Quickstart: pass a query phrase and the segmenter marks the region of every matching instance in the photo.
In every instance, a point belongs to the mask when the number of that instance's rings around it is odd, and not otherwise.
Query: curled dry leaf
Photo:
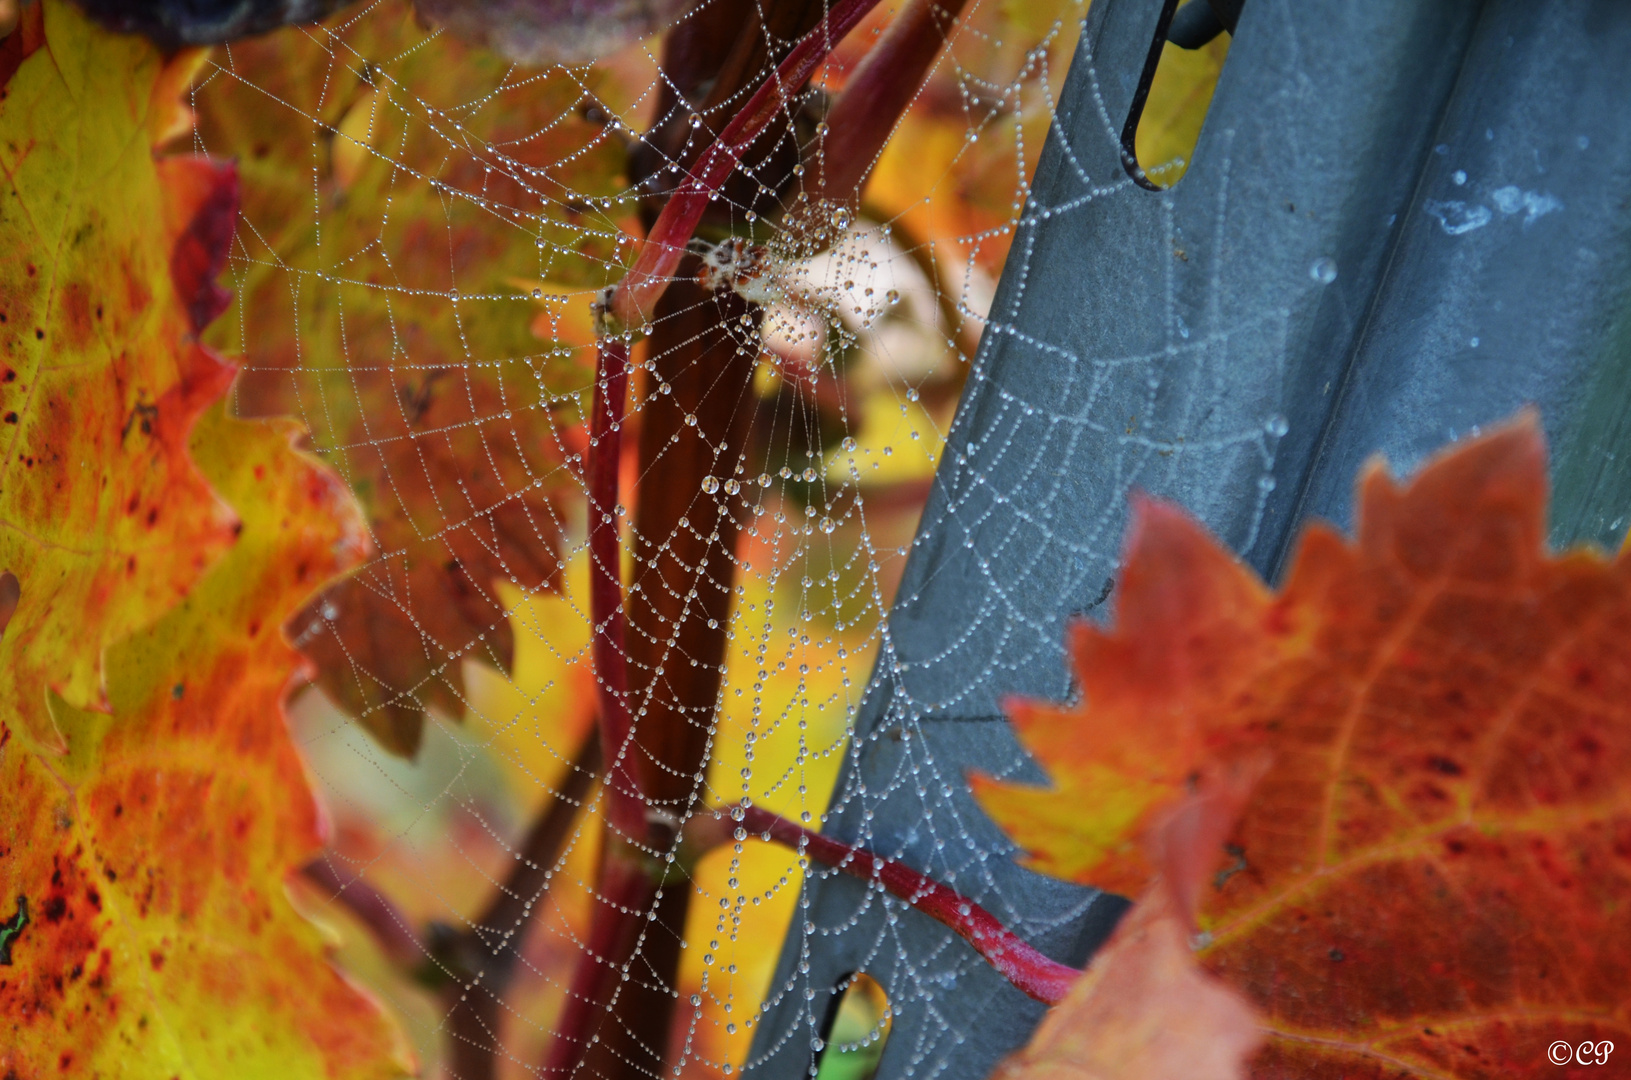
[[[337,477],[291,446],[298,429],[287,421],[231,421],[217,404],[232,370],[196,343],[196,332],[223,304],[214,282],[232,232],[237,177],[231,167],[199,157],[155,158],[152,141],[175,127],[169,95],[185,81],[147,43],[97,30],[69,4],[44,3],[44,45],[20,64],[0,101],[0,144],[10,156],[0,210],[0,310],[5,316],[6,393],[24,386],[4,465],[3,554],[18,580],[18,607],[3,639],[6,698],[0,713],[0,1067],[4,1076],[398,1076],[413,1067],[399,1034],[377,1005],[330,966],[318,931],[295,912],[284,893],[285,876],[321,846],[321,819],[279,705],[299,658],[279,636],[280,622],[326,578],[362,557],[363,525]]]
[[[1280,593],[1270,594],[1175,510],[1146,503],[1132,534],[1116,631],[1078,630],[1076,645],[1084,702],[1075,710],[1020,709],[1015,723],[1059,786],[1051,793],[982,782],[984,804],[1041,866],[1125,889],[1153,867],[1129,841],[1135,829],[1184,797],[1171,778],[1215,770],[1262,747],[1272,759],[1227,846],[1227,862],[1200,897],[1201,962],[1257,1005],[1270,1036],[1252,1071],[1260,1077],[1515,1077],[1560,1075],[1546,1056],[1552,1042],[1631,1039],[1631,728],[1631,559],[1578,550],[1555,558],[1545,553],[1546,452],[1532,416],[1442,455],[1401,488],[1374,464],[1360,481],[1358,538],[1351,545],[1323,525],[1305,533]],[[1061,799],[1082,825],[1076,851]]]

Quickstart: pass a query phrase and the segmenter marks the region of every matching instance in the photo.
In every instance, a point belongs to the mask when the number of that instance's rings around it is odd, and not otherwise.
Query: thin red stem
[[[686,253],[689,242],[711,198],[717,194],[750,145],[787,109],[791,96],[802,87],[838,43],[874,7],[878,0],[838,0],[823,20],[801,40],[712,143],[671,196],[655,222],[633,267],[616,289],[611,302],[612,313],[627,326],[645,322]]]
[[[597,377],[594,390],[586,474],[588,493],[591,621],[595,630],[592,651],[597,685],[598,717],[603,759],[608,767],[606,819],[632,843],[645,837],[645,806],[641,798],[636,765],[629,757],[634,751],[628,686],[625,613],[621,577],[621,537],[618,495],[622,432],[628,387],[628,343],[620,338],[602,335],[597,344]]]
[[[749,833],[758,833],[803,853],[823,864],[860,879],[877,882],[915,908],[940,922],[969,942],[980,955],[1017,988],[1034,999],[1052,1005],[1060,1001],[1082,971],[1048,958],[1005,927],[995,916],[961,894],[902,863],[881,857],[861,846],[842,843],[756,806],[744,807],[740,825]]]

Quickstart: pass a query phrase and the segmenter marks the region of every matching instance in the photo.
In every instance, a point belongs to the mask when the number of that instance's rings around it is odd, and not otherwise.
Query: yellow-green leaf
[[[284,892],[286,876],[322,846],[324,824],[280,708],[299,660],[279,631],[286,617],[326,579],[362,558],[363,523],[337,477],[291,447],[299,428],[287,421],[231,421],[218,403],[232,371],[195,340],[226,300],[216,283],[236,214],[236,175],[230,166],[194,157],[155,157],[154,140],[176,130],[174,95],[196,53],[163,64],[151,45],[96,30],[70,5],[45,4],[42,46],[22,61],[0,97],[0,143],[7,179],[0,191],[0,375],[7,439],[0,481],[0,560],[16,581],[17,603],[0,651],[0,1075],[145,1077],[390,1077],[412,1068],[397,1031],[378,1006],[330,965],[318,930],[297,914]]]

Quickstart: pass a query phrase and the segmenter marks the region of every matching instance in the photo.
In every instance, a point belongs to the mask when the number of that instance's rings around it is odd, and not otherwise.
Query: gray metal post
[[[1631,54],[1631,8],[1611,0],[1249,0],[1188,174],[1165,193],[1134,186],[1120,160],[1119,138],[1162,6],[1160,0],[1095,0],[886,633],[885,649],[858,717],[850,762],[824,829],[916,864],[974,897],[1047,953],[1079,963],[1110,929],[1122,902],[1019,870],[1010,847],[966,795],[966,770],[1040,779],[1001,717],[1000,700],[1011,693],[1066,699],[1073,691],[1061,648],[1066,621],[1093,610],[1116,566],[1129,492],[1137,487],[1181,502],[1266,576],[1277,573],[1299,521],[1316,514],[1346,523],[1356,468],[1375,451],[1406,471],[1436,446],[1537,403],[1555,455],[1554,542],[1617,541],[1631,497],[1627,431],[1631,386],[1631,132],[1623,58]],[[747,1069],[780,1080],[804,1076],[835,984],[848,971],[866,970],[888,991],[895,1020],[879,1076],[977,1080],[1026,1036],[1041,1012],[940,926],[848,877],[815,874],[800,903]]]

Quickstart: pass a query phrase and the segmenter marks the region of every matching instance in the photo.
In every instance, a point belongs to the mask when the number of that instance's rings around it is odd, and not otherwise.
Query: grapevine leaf
[[[70,748],[65,756],[36,751],[0,724],[0,894],[27,897],[31,920],[11,944],[12,967],[0,970],[0,1015],[7,1017],[0,1066],[21,1075],[222,1076],[394,1077],[412,1068],[399,1036],[378,1006],[328,963],[319,930],[297,914],[284,893],[284,876],[321,849],[322,820],[279,706],[299,657],[279,636],[279,619],[325,577],[361,556],[364,532],[338,480],[290,446],[299,429],[285,422],[231,420],[217,408],[204,416],[193,439],[195,455],[217,489],[242,513],[244,528],[236,544],[179,605],[153,625],[107,650],[109,713],[77,709],[53,694],[50,706]]]
[[[1623,645],[1631,625],[1631,560],[1583,550],[1553,557],[1544,552],[1546,478],[1544,445],[1532,417],[1442,455],[1401,488],[1374,464],[1360,482],[1358,539],[1351,545],[1323,525],[1307,530],[1280,593],[1271,596],[1175,510],[1145,503],[1132,536],[1116,632],[1078,631],[1077,655],[1085,703],[1049,715],[1077,733],[1045,730],[1039,710],[1020,720],[1024,739],[1075,802],[1089,854],[1076,853],[1058,804],[983,782],[986,805],[1043,866],[1061,867],[1080,880],[1130,882],[1152,867],[1125,854],[1128,837],[1182,799],[1183,784],[1202,789],[1257,742],[1272,762],[1227,845],[1228,860],[1199,901],[1199,925],[1209,940],[1199,959],[1258,1006],[1270,1035],[1253,1073],[1265,1077],[1512,1077],[1556,1075],[1548,1045],[1631,1037],[1631,712],[1631,664]],[[1171,742],[1165,765],[1153,752],[1152,735]],[[1098,799],[1091,778],[1105,779],[1110,797]]]
[[[7,338],[7,364],[27,390],[6,464],[6,559],[17,571],[19,605],[5,636],[8,700],[0,714],[0,890],[9,916],[0,931],[0,1071],[9,1076],[400,1076],[412,1063],[383,1011],[328,964],[319,932],[289,905],[283,880],[322,845],[322,820],[279,707],[299,658],[279,636],[281,620],[327,577],[357,562],[366,546],[362,524],[338,479],[291,446],[299,430],[287,421],[232,421],[217,404],[230,372],[194,339],[224,301],[214,282],[234,226],[235,173],[202,157],[155,159],[152,139],[174,130],[177,111],[166,98],[187,80],[161,65],[152,46],[95,29],[71,5],[46,3],[43,46],[20,64],[0,105],[0,146],[11,155],[3,225],[8,232],[3,304],[31,332]]]
[[[1118,589],[1118,627],[1111,633],[1085,623],[1072,628],[1072,646],[1085,700],[1071,708],[1024,700],[1008,703],[1010,720],[1031,753],[1048,766],[1054,786],[1041,788],[975,776],[970,779],[985,810],[1029,853],[1031,865],[1041,872],[1130,895],[1141,893],[1153,872],[1142,838],[1161,815],[1184,796],[1198,770],[1221,750],[1249,745],[1256,732],[1246,714],[1193,708],[1210,693],[1225,701],[1252,694],[1254,677],[1279,657],[1279,649],[1307,643],[1266,590],[1176,507],[1142,498],[1136,504]],[[1242,634],[1241,625],[1261,626],[1260,634]]]
[[[145,42],[99,33],[68,7],[45,5],[43,47],[21,62],[0,97],[0,252],[0,522],[0,568],[16,579],[17,603],[0,645],[0,710],[33,739],[61,746],[45,710],[47,688],[78,707],[105,708],[102,649],[173,607],[232,540],[234,520],[187,456],[187,437],[200,410],[223,392],[233,372],[195,339],[221,301],[213,279],[236,208],[236,179],[230,167],[188,157],[154,161],[150,134],[169,126],[171,106],[153,93],[166,82],[159,54]]]
[[[316,599],[291,625],[325,692],[394,752],[412,756],[429,706],[456,720],[465,710],[462,660],[470,656],[507,671],[515,644],[498,580],[531,592],[557,586],[561,519],[558,498],[580,490],[564,466],[564,433],[579,423],[572,394],[589,384],[593,351],[552,334],[565,303],[586,312],[594,290],[616,275],[617,228],[576,193],[615,190],[624,154],[603,128],[574,114],[599,74],[558,70],[514,80],[501,60],[442,36],[432,49],[404,3],[384,2],[347,17],[344,52],[293,29],[232,47],[200,102],[198,136],[212,152],[237,157],[244,172],[242,258],[234,264],[241,304],[218,332],[247,358],[236,401],[243,415],[297,415],[364,505],[378,558]]]

